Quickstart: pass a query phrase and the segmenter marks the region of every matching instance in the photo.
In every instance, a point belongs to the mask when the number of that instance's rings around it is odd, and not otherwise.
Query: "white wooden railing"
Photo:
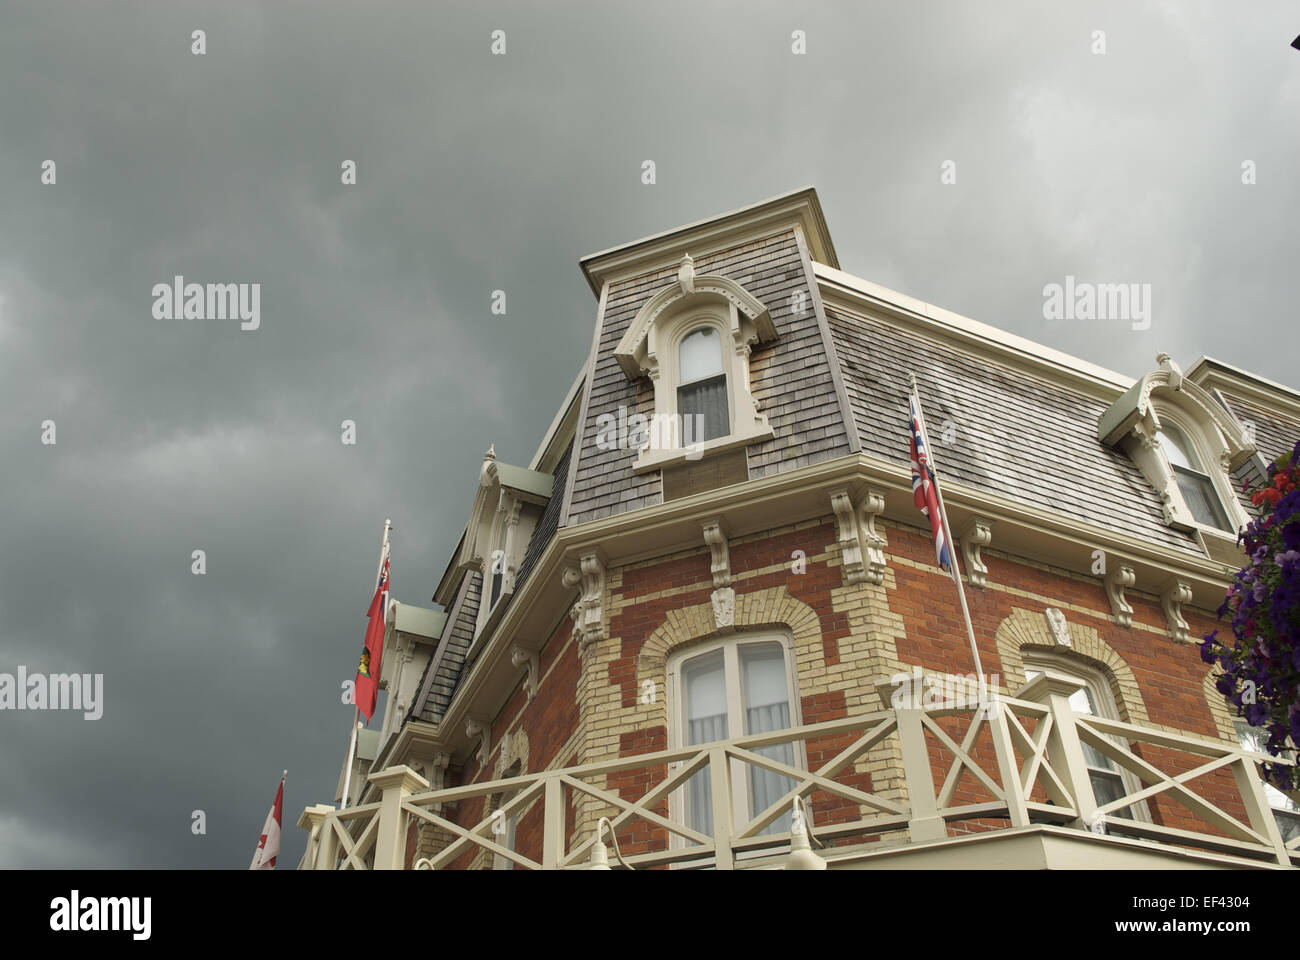
[[[402,765],[371,774],[380,801],[339,811],[328,806],[308,807],[298,824],[311,832],[300,869],[400,869],[406,864],[408,823],[438,827],[447,842],[417,865],[440,870],[471,860],[480,851],[532,870],[584,867],[591,856],[596,818],[609,815],[616,835],[635,825],[653,831],[653,841],[624,856],[633,868],[671,865],[734,868],[738,861],[789,848],[790,832],[762,832],[789,811],[796,796],[811,800],[816,821],[810,832],[825,846],[856,840],[866,850],[886,837],[910,844],[948,840],[953,825],[966,823],[969,831],[1014,828],[1049,823],[1288,866],[1300,864],[1300,839],[1284,844],[1262,788],[1256,765],[1263,757],[1226,744],[1072,712],[1069,700],[1079,681],[1050,671],[1034,680],[1035,701],[1001,697],[980,705],[909,706],[761,734],[433,791],[414,771]],[[1102,754],[1140,785],[1112,803],[1096,804],[1085,760],[1084,743]],[[765,769],[790,779],[788,791],[764,809],[737,818],[736,789],[744,793],[745,769]],[[711,781],[713,832],[709,836],[689,826],[677,802],[688,780],[704,770]],[[779,744],[815,744],[830,737],[849,741],[812,770],[779,762],[756,751]],[[502,843],[501,823],[540,808],[541,842],[525,854]],[[1191,814],[1195,824],[1176,828],[1121,814],[1158,797],[1166,816],[1178,808]],[[1245,814],[1244,821],[1207,796],[1197,778],[1227,770],[1214,781]],[[633,799],[607,781],[635,771],[650,771],[649,788]],[[447,816],[446,807],[482,799],[484,816],[466,827]],[[817,797],[841,799],[838,823],[817,815]],[[872,791],[864,790],[836,778],[865,772],[870,763]],[[1156,759],[1184,758],[1176,770],[1163,769]]]

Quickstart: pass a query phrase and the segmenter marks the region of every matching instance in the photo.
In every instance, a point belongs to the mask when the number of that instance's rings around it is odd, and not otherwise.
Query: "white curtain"
[[[741,648],[746,734],[751,735],[787,728],[791,725],[784,649],[778,643],[749,644]],[[750,816],[760,813],[793,787],[794,782],[786,776],[750,765],[748,769],[750,776]],[[755,753],[793,767],[795,758],[793,743],[783,743],[755,749]],[[766,833],[786,832],[791,828],[791,815],[788,811],[761,832]]]
[[[687,731],[688,745],[700,744],[728,738],[728,732],[724,658],[722,650],[690,661],[683,668],[687,713]],[[690,827],[710,836],[713,831],[712,801],[710,771],[707,766],[690,778],[687,785]]]

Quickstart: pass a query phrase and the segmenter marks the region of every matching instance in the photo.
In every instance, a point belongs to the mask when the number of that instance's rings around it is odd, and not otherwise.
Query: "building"
[[[1138,382],[842,272],[815,191],[806,189],[588,256],[580,263],[597,301],[592,350],[531,460],[515,466],[488,449],[464,534],[433,594],[438,612],[401,602],[390,610],[383,670],[390,703],[378,739],[360,752],[348,807],[309,806],[299,822],[311,834],[303,867],[486,868],[586,866],[612,842],[607,816],[621,857],[636,867],[780,868],[813,836],[831,868],[926,866],[1278,867],[1300,861],[1300,817],[1291,798],[1266,788],[1196,648],[1242,559],[1234,536],[1252,508],[1239,486],[1300,438],[1300,392],[1204,357],[1184,370],[1163,353]],[[956,591],[912,498],[907,421],[911,375],[919,384],[988,688],[979,688]]]

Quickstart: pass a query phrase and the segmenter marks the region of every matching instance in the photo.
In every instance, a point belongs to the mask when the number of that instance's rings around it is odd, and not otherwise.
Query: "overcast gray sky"
[[[1135,376],[1166,349],[1186,366],[1201,352],[1295,384],[1300,53],[1287,46],[1300,29],[1295,3],[856,3],[814,2],[62,3],[1,1],[0,26],[0,671],[104,673],[104,716],[0,712],[0,866],[247,866],[282,769],[288,767],[282,868],[297,864],[305,838],[293,825],[304,806],[331,798],[351,717],[339,687],[355,670],[384,517],[394,519],[393,595],[425,605],[466,520],[483,450],[525,465],[587,352],[596,304],[576,264],[582,255],[809,184],[817,186],[843,267],[852,273]],[[1065,279],[1152,284],[1152,326],[1043,320],[1043,287]],[[242,333],[236,320],[155,320],[151,288],[179,274],[198,282],[261,283],[261,329]],[[492,290],[507,291],[507,315],[490,314]],[[342,161],[357,162],[358,185],[340,184]],[[206,550],[208,574],[191,575],[192,550]],[[506,30],[506,55],[490,55],[492,30]],[[356,446],[340,443],[342,420],[357,421]],[[191,811],[206,811],[208,834],[191,834]],[[192,30],[206,30],[206,55],[191,54]],[[806,31],[807,54],[791,53],[792,30]],[[657,184],[641,184],[642,161],[656,161]],[[57,444],[40,443],[45,419],[56,421]],[[57,183],[41,185],[43,161],[55,160]],[[956,163],[957,183],[939,182],[946,160]],[[1256,163],[1256,185],[1241,183],[1245,160]]]

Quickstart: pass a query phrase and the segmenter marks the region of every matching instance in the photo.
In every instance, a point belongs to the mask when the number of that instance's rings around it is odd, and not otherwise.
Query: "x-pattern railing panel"
[[[415,794],[404,788],[399,798],[385,792],[383,801],[329,813],[323,820],[315,866],[364,869],[381,836],[384,863],[401,862],[389,830],[404,830],[409,817],[439,827],[454,839],[427,861],[436,868],[446,867],[472,850],[482,850],[529,869],[575,866],[589,855],[597,838],[590,834],[569,851],[566,821],[570,801],[581,796],[611,809],[614,833],[634,822],[645,823],[669,840],[669,847],[631,854],[625,859],[638,866],[709,861],[729,867],[737,854],[788,844],[790,833],[761,833],[792,808],[795,798],[827,793],[873,814],[856,819],[813,826],[817,838],[872,837],[890,831],[922,824],[920,838],[942,839],[944,822],[975,818],[1009,818],[1013,824],[1029,823],[1028,817],[1078,824],[1089,811],[1119,832],[1182,846],[1197,845],[1245,856],[1300,857],[1300,837],[1284,845],[1263,799],[1255,765],[1260,758],[1232,746],[1070,711],[1059,696],[1049,705],[1003,697],[972,710],[949,704],[914,710],[890,710],[749,736]],[[874,751],[895,741],[904,755],[907,803],[836,780]],[[1084,806],[1074,794],[1089,789],[1084,756],[1076,755],[1085,743],[1137,778],[1142,788],[1108,803]],[[713,786],[716,836],[709,836],[661,810],[696,775],[708,775]],[[734,776],[733,766],[773,773],[790,781],[784,793],[746,821],[732,823],[728,814],[746,778]],[[1159,796],[1178,802],[1224,837],[1116,818],[1120,810]],[[504,817],[520,816],[540,802],[544,835],[541,861],[509,848],[492,828]],[[763,748],[852,734],[834,756],[810,770],[763,755]],[[1251,821],[1249,825],[1188,786],[1193,780],[1231,770]],[[469,827],[457,823],[437,805],[505,795],[510,798]],[[1150,745],[1205,758],[1189,769],[1171,774],[1127,745]],[[610,778],[645,769],[663,772],[649,788],[632,798]],[[990,801],[951,805],[965,776],[973,777],[994,798]],[[944,778],[936,794],[934,761],[925,742],[933,741],[952,755],[938,767]],[[959,741],[937,721],[960,714],[970,718]],[[997,766],[974,759],[991,738]],[[1051,804],[1028,799],[1040,787]],[[590,822],[590,806],[578,821]]]

